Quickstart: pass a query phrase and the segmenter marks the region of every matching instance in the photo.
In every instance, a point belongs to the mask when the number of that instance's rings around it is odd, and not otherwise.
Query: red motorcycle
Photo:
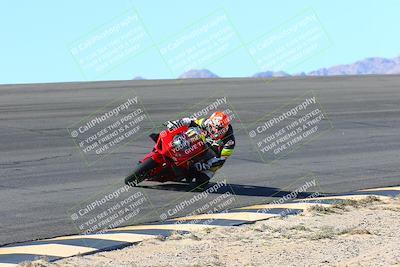
[[[205,140],[202,133],[196,128],[191,128],[184,126],[172,130],[165,130],[158,134],[151,134],[150,136],[156,143],[152,151],[139,162],[132,174],[125,178],[125,184],[135,186],[146,180],[150,181],[165,182],[170,181],[191,183],[195,179],[196,185],[205,182],[195,178],[196,173],[195,164],[199,164],[204,163],[216,155],[215,151],[212,148]]]

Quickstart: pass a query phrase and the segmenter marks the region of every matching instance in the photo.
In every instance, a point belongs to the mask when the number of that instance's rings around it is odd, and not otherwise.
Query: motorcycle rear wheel
[[[140,183],[149,178],[148,173],[157,166],[157,164],[152,158],[148,158],[146,161],[138,163],[138,164],[135,168],[132,174],[125,178],[125,184],[128,185],[132,186],[136,186]]]

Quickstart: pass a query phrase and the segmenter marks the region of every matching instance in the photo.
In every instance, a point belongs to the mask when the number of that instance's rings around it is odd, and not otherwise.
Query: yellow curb
[[[349,200],[347,199],[354,200],[359,200],[364,199],[368,197],[372,196],[384,199],[390,199],[390,197],[389,196],[385,196],[373,195],[370,194],[366,195],[350,195],[336,196],[318,197],[309,199],[312,200],[337,200],[335,199],[342,200]]]
[[[13,254],[35,254],[48,256],[63,257],[68,257],[76,255],[95,251],[99,249],[79,246],[68,245],[56,244],[40,244],[36,245],[32,245],[24,246],[23,245],[15,247],[6,247],[0,248],[0,255]]]
[[[229,213],[223,213],[207,214],[203,214],[185,217],[177,218],[176,218],[172,220],[180,221],[199,220],[218,219],[233,220],[254,221],[266,219],[278,216],[275,214],[269,214],[253,212],[233,212]]]
[[[384,191],[388,190],[399,191],[400,194],[400,186],[396,187],[391,187],[375,188],[368,189],[358,190],[363,192],[374,191]]]
[[[113,241],[134,242],[136,242],[151,238],[154,238],[154,235],[137,234],[133,233],[104,233],[106,234],[87,235],[67,236],[59,237],[45,240],[43,241],[61,240],[82,239],[88,238],[89,239],[111,240]]]
[[[238,209],[238,210],[245,209],[255,209],[255,210],[259,209],[263,209],[265,210],[277,208],[288,209],[300,209],[304,210],[310,207],[311,206],[319,205],[324,206],[331,206],[330,204],[326,204],[310,203],[289,203],[285,204],[265,204],[255,205],[239,208]]]
[[[145,225],[129,226],[118,228],[116,228],[109,231],[113,232],[111,231],[132,230],[162,230],[183,231],[193,231],[200,230],[208,228],[213,228],[224,227],[222,226],[211,225],[201,224],[181,224],[175,223],[177,224],[171,224],[151,225]]]

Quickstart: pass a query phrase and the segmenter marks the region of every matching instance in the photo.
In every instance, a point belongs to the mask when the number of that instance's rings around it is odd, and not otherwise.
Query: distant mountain
[[[400,74],[400,56],[395,58],[391,59],[376,57],[367,58],[350,64],[346,64],[334,66],[331,67],[318,69],[307,73],[303,72],[294,74],[289,74],[283,71],[268,71],[256,73],[251,77],[258,78],[285,77],[292,76],[292,77],[299,76],[324,76],[347,75],[357,75],[380,74]],[[179,76],[180,79],[195,78],[216,78],[220,77],[206,69],[194,69],[186,72]]]
[[[287,73],[282,71],[273,72],[275,71],[267,71],[265,72],[260,72],[253,75],[253,77],[257,78],[261,78],[278,77],[284,77],[291,76]]]
[[[307,73],[307,76],[321,76],[344,75],[356,75],[379,74],[400,74],[400,57],[389,59],[377,57],[367,58],[363,60],[358,61],[352,64],[340,65],[335,66],[328,68],[323,68]]]
[[[294,76],[301,77],[306,76],[308,75],[304,72],[300,72],[302,73],[297,73],[290,76]]]
[[[219,76],[206,69],[194,69],[186,72],[179,76],[180,79],[197,78],[218,78]]]
[[[143,80],[146,79],[141,76],[137,76],[132,79],[134,80]]]

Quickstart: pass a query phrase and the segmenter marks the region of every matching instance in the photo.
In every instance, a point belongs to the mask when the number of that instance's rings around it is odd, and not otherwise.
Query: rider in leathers
[[[201,162],[195,163],[192,173],[193,178],[196,178],[196,182],[202,187],[205,188],[210,180],[218,169],[222,167],[228,157],[232,155],[235,145],[235,139],[232,127],[230,123],[229,117],[225,112],[216,111],[207,119],[202,118],[200,119],[183,118],[175,121],[167,121],[166,124],[167,128],[171,130],[182,126],[195,127],[199,128],[205,136],[207,143],[211,145],[211,149],[215,152],[215,156],[210,159],[206,162]]]

